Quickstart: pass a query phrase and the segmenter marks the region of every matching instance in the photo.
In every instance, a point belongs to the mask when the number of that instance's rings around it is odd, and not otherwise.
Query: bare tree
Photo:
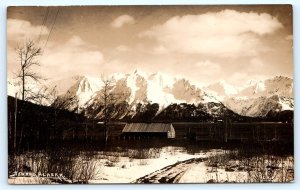
[[[110,122],[113,117],[113,114],[118,112],[118,110],[116,110],[117,106],[121,104],[123,100],[123,103],[129,97],[130,91],[126,90],[125,84],[120,84],[118,85],[115,80],[111,77],[106,79],[102,76],[103,87],[100,93],[101,98],[103,107],[104,124],[105,130],[105,145],[107,145],[107,143],[109,136],[109,130]],[[129,112],[128,107],[126,107],[126,112]]]
[[[125,103],[127,98],[129,97],[130,91],[126,88],[126,84],[121,82],[116,82],[114,78],[110,77],[106,78],[102,76],[101,79],[103,86],[95,95],[92,95],[85,105],[86,109],[85,110],[85,114],[91,119],[93,130],[94,128],[96,119],[101,119],[104,126],[104,136],[105,144],[106,146],[108,141],[109,135],[109,129],[111,124],[111,120],[118,118],[119,111],[123,109],[123,115],[129,111],[129,107]],[[87,128],[86,131],[87,134]]]
[[[28,40],[23,45],[16,48],[16,51],[18,58],[19,65],[20,67],[17,74],[16,73],[16,78],[20,80],[21,84],[21,97],[23,101],[28,101],[41,96],[39,95],[32,95],[34,94],[33,90],[28,88],[27,85],[28,79],[38,82],[41,78],[39,74],[33,71],[35,65],[36,66],[40,66],[40,63],[37,58],[42,55],[42,51],[40,47],[37,47],[33,41],[32,40]],[[24,125],[24,121],[21,122],[21,127],[19,143],[19,149],[21,145],[23,140]],[[21,103],[21,108],[19,109],[21,113],[21,120],[25,119],[24,118],[23,116],[23,107]],[[39,93],[37,94],[41,94],[43,93]]]
[[[33,71],[33,67],[36,66],[40,66],[40,62],[36,59],[43,54],[41,48],[36,46],[32,40],[28,40],[24,45],[17,48],[16,51],[18,56],[20,67],[19,72],[18,70],[17,76],[21,81],[22,88],[21,90],[22,96],[22,100],[26,100],[26,95],[30,93],[32,93],[32,91],[26,87],[26,85],[27,79],[31,79],[37,82],[41,79],[40,75],[37,73]],[[31,99],[34,96],[30,96]]]
[[[112,104],[115,99],[114,95],[112,93],[113,86],[114,80],[111,78],[107,79],[102,79],[102,80],[104,84],[101,95],[101,99],[103,100],[104,112],[104,118],[105,136],[105,144],[107,144],[109,133],[109,126],[108,124],[110,120],[111,116],[111,112],[108,111],[109,104]]]
[[[46,103],[49,102],[49,92],[47,87],[45,86],[43,86],[41,87],[34,92],[31,90],[27,90],[28,95],[27,96],[25,99],[27,101],[33,101],[37,104],[41,105]]]
[[[91,102],[90,108],[88,109],[87,110],[93,121],[94,122],[95,117],[99,116],[99,112],[100,112],[103,120],[104,128],[104,132],[105,144],[106,146],[108,141],[109,135],[109,124],[114,112],[114,109],[120,98],[120,97],[125,95],[125,93],[118,93],[114,92],[115,86],[116,88],[116,83],[114,79],[112,77],[108,78],[101,77],[101,78],[103,85],[102,89],[98,92],[98,98],[94,99],[96,97],[91,97],[91,100],[88,102]]]

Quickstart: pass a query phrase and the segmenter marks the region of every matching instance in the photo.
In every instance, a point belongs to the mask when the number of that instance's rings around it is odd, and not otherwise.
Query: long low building
[[[173,125],[170,123],[127,123],[123,129],[122,132],[122,136],[130,138],[130,137],[137,138],[152,137],[175,138],[175,131]]]

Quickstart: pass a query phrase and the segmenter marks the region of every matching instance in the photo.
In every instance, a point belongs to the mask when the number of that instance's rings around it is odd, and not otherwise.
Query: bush
[[[69,182],[74,183],[88,183],[89,180],[94,179],[98,176],[101,170],[101,167],[96,160],[92,159],[92,156],[82,154],[76,155],[71,152],[65,151],[61,151],[57,152],[51,152],[51,154],[42,153],[34,152],[24,154],[17,156],[10,156],[8,161],[9,163],[9,175],[11,175],[15,172],[30,172],[36,174],[40,173],[45,174],[55,173],[56,174],[62,174],[66,179],[62,181],[55,181],[58,182],[65,183]],[[38,176],[34,183],[40,184],[49,183],[49,179],[45,180],[46,179]]]

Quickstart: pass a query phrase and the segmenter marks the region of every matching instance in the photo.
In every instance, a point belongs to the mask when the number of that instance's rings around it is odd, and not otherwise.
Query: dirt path
[[[137,179],[131,183],[178,183],[178,182],[185,172],[191,167],[200,162],[202,162],[208,158],[192,158],[194,159],[190,159],[179,162],[176,163],[165,167],[147,175]]]

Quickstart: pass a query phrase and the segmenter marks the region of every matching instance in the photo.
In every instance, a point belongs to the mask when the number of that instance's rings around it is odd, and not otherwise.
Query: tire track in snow
[[[180,179],[187,170],[194,165],[204,161],[208,158],[193,158],[191,159],[190,159],[182,161],[176,163],[165,167],[147,175],[137,179],[131,183],[178,183]]]

